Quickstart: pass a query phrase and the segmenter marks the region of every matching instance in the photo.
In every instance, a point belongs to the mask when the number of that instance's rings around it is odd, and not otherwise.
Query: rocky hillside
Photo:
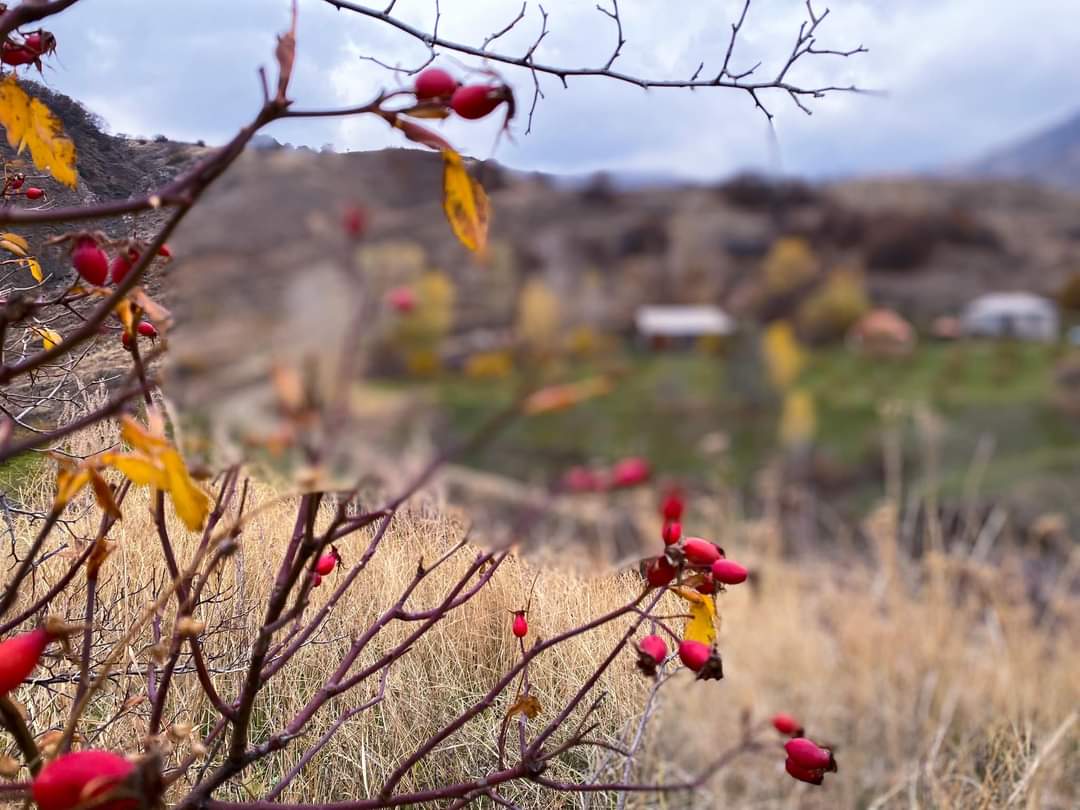
[[[236,252],[255,244],[287,246],[291,261],[311,261],[330,247],[303,225],[319,214],[336,221],[344,204],[358,200],[371,208],[372,229],[367,240],[366,265],[389,284],[407,281],[432,268],[448,273],[457,288],[457,328],[504,326],[514,318],[518,292],[526,279],[539,275],[564,304],[564,321],[598,323],[615,330],[628,328],[635,308],[646,302],[716,302],[739,314],[754,314],[760,300],[761,260],[777,237],[795,235],[806,241],[819,261],[812,287],[837,266],[862,268],[873,301],[896,307],[918,322],[955,311],[975,295],[988,290],[1025,289],[1051,294],[1080,266],[1080,196],[1016,182],[919,179],[881,179],[817,186],[740,177],[712,187],[617,189],[602,178],[573,188],[543,176],[512,174],[489,162],[473,167],[493,198],[490,259],[482,271],[452,237],[440,207],[441,161],[436,154],[404,149],[339,155],[277,147],[266,139],[214,187],[175,242]],[[80,188],[54,192],[53,204],[112,199],[158,186],[206,151],[203,146],[159,140],[134,140],[103,134],[100,120],[75,102],[40,87],[42,98],[63,120],[79,151]],[[153,227],[149,219],[103,223],[115,235]],[[61,279],[71,274],[60,252],[44,262]],[[259,278],[253,255],[252,278]]]
[[[972,173],[989,177],[1021,179],[1073,190],[1080,191],[1080,111],[1057,125],[993,152],[972,166]]]

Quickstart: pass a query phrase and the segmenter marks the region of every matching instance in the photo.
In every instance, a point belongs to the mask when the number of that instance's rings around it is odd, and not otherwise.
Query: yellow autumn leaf
[[[101,463],[114,468],[136,485],[146,485],[164,490],[168,488],[169,481],[164,469],[151,460],[137,455],[131,455],[116,453],[106,453],[101,458]]]
[[[126,297],[114,306],[114,311],[124,327],[124,332],[130,337],[134,336],[135,332],[135,314],[130,301]]]
[[[451,149],[444,149],[442,153],[444,161],[443,190],[444,209],[453,231],[461,243],[471,251],[483,255],[486,249],[490,208],[487,196],[480,184],[469,175],[459,154]]]
[[[26,257],[29,246],[26,240],[19,235],[11,232],[0,232],[0,247],[20,257]]]
[[[28,148],[34,164],[38,169],[49,171],[57,181],[72,188],[76,187],[77,179],[75,166],[76,154],[74,143],[64,134],[61,122],[40,100],[31,97],[22,89],[13,73],[0,82],[0,125],[5,128],[9,144],[20,153]]]
[[[181,456],[175,449],[169,449],[162,453],[160,457],[164,465],[168,480],[168,489],[178,516],[189,530],[196,531],[203,527],[210,509],[210,500],[206,493],[201,490],[190,476]]]
[[[687,621],[684,630],[684,639],[697,641],[710,646],[715,642],[717,634],[717,617],[714,600],[711,596],[702,594],[693,589],[685,587],[679,587],[674,589],[676,593],[689,602],[690,617]]]
[[[614,387],[611,379],[606,376],[596,376],[574,383],[548,386],[533,393],[525,399],[522,409],[525,414],[532,415],[566,409],[573,407],[589,399],[610,393]]]
[[[56,488],[56,494],[54,500],[53,509],[58,510],[64,508],[91,480],[90,471],[85,468],[64,467],[57,473]]]
[[[63,340],[60,334],[51,328],[43,327],[34,327],[34,331],[37,333],[41,340],[43,349],[47,351],[58,345]]]
[[[520,695],[507,711],[506,716],[508,719],[518,714],[524,714],[529,720],[534,718],[541,712],[541,705],[537,698],[531,695]]]
[[[785,321],[778,321],[768,326],[763,339],[763,347],[770,380],[775,388],[783,390],[792,385],[802,372],[806,364],[806,355],[799,343],[791,324]]]
[[[154,435],[130,416],[124,416],[121,420],[121,438],[134,449],[151,456],[155,457],[162,451],[170,448],[169,442],[163,437]]]
[[[30,272],[35,281],[39,283],[43,283],[44,277],[40,263],[34,258],[31,257],[24,260],[24,264]]]

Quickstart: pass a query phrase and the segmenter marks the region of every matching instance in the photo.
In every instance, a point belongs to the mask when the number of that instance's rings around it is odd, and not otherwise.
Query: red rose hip
[[[25,192],[26,197],[31,200],[37,200],[42,198],[46,195],[43,189],[35,187],[28,187]]]
[[[316,571],[318,575],[325,576],[333,572],[337,564],[337,559],[335,555],[331,553],[320,557],[316,564]]]
[[[414,87],[415,96],[419,100],[429,100],[451,97],[458,88],[459,84],[451,74],[440,68],[428,68],[417,76]]]
[[[131,788],[124,784],[135,771],[134,764],[122,756],[108,751],[87,750],[65,754],[46,764],[33,781],[31,788],[32,795],[40,810],[73,810],[80,807],[92,807],[96,810],[136,810],[141,803]]]
[[[672,545],[678,542],[681,537],[682,531],[681,523],[677,521],[666,522],[662,531],[662,538],[665,545]]]
[[[639,457],[631,457],[622,460],[615,464],[611,476],[611,484],[615,487],[630,487],[639,485],[646,482],[651,474],[650,466],[647,460]]]
[[[692,640],[684,640],[679,644],[678,653],[681,661],[688,669],[697,672],[703,668],[710,658],[711,651],[709,646],[701,642]]]
[[[650,586],[655,587],[662,587],[667,585],[674,579],[677,574],[677,569],[670,563],[666,557],[662,556],[650,561],[646,566],[645,573],[645,577]]]
[[[528,625],[525,613],[524,611],[515,611],[512,626],[512,634],[518,638],[524,638],[528,633]]]
[[[505,95],[502,87],[486,85],[469,85],[458,87],[453,93],[450,103],[451,108],[462,118],[473,120],[479,119],[488,115],[504,101]]]
[[[681,520],[685,505],[682,493],[676,489],[671,489],[665,496],[661,505],[661,513],[665,521],[677,521]]]
[[[785,760],[785,768],[788,774],[800,781],[815,785],[821,785],[824,778],[824,771],[820,769],[805,768],[794,762],[790,757]]]
[[[748,572],[745,567],[734,561],[723,558],[712,563],[711,571],[714,578],[721,583],[728,585],[733,585],[743,583],[747,578]]]
[[[45,628],[38,628],[31,631],[15,636],[0,643],[0,696],[6,695],[24,682],[37,666],[44,650],[51,639]]]
[[[684,540],[683,551],[687,561],[693,565],[704,566],[710,565],[721,558],[721,551],[716,545],[704,539],[691,537]]]
[[[796,737],[789,740],[784,746],[788,756],[799,767],[809,769],[817,769],[836,770],[835,761],[831,752],[808,739],[803,737]]]
[[[96,241],[89,237],[83,237],[77,243],[72,253],[72,262],[75,269],[84,280],[96,286],[101,286],[106,283],[109,273],[109,263],[105,252],[97,245]]]
[[[771,720],[773,727],[782,734],[793,736],[801,736],[802,732],[802,727],[795,718],[788,714],[784,713],[777,713]]]

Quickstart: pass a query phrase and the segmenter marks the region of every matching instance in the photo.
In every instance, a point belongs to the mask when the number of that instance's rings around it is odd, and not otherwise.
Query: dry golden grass
[[[775,754],[740,760],[697,796],[631,797],[628,807],[862,808],[917,807],[1075,807],[1080,800],[1080,737],[1077,634],[1076,563],[1058,572],[1049,605],[1037,615],[1026,595],[1018,556],[994,566],[938,557],[917,565],[898,558],[892,575],[871,565],[779,560],[769,553],[771,526],[733,526],[724,541],[730,553],[755,565],[760,584],[733,588],[720,599],[726,680],[699,684],[682,672],[666,686],[632,775],[638,779],[680,779],[735,739],[744,709],[760,719],[780,709],[797,714],[816,738],[835,746],[841,770],[820,789],[794,783],[783,772],[779,738]],[[351,720],[281,799],[342,801],[372,795],[397,762],[484,692],[516,658],[507,610],[524,604],[534,572],[526,562],[511,559],[475,599],[449,616],[391,668],[385,702]],[[462,527],[423,502],[398,517],[380,552],[311,646],[269,684],[257,706],[255,739],[279,729],[330,672],[350,638],[398,596],[421,557],[431,560],[461,537]],[[223,600],[200,611],[214,632],[205,645],[219,669],[218,688],[228,700],[236,693],[239,665],[254,635],[280,552],[292,527],[292,504],[255,485],[250,506],[261,510],[241,535],[241,550],[222,575]],[[101,591],[101,640],[115,639],[151,601],[150,581],[162,582],[159,550],[144,490],[128,497]],[[532,600],[532,632],[546,637],[624,603],[640,586],[631,572],[595,578],[544,569]],[[424,788],[480,774],[493,765],[496,732],[509,695],[447,742],[409,774],[401,789]],[[529,675],[546,719],[592,670],[627,625],[618,623],[568,642],[537,660]],[[600,735],[614,738],[633,732],[649,683],[635,671],[628,651],[600,682],[608,697],[600,711]],[[285,753],[218,794],[221,798],[261,796],[343,709],[368,700],[376,683],[327,707]],[[25,687],[20,694],[37,732],[62,726],[71,685]],[[213,718],[190,674],[179,679],[166,715],[206,733]],[[90,736],[92,744],[135,752],[144,729],[145,705]],[[92,702],[83,731],[111,717],[126,698],[146,691],[142,676],[117,679]],[[504,792],[522,807],[612,807],[616,796],[558,797],[525,786]],[[425,607],[464,570],[468,551],[421,587],[410,605]],[[591,774],[604,756],[584,754],[565,762],[554,775],[572,780]],[[371,662],[412,628],[391,624],[357,664]],[[125,666],[145,667],[151,638],[145,631],[125,654]],[[52,611],[78,618],[84,603],[81,589],[54,603]],[[180,559],[190,557],[195,541],[172,525]],[[39,593],[64,564],[56,559],[45,566],[36,584]],[[369,534],[341,545],[346,561],[354,560]],[[75,534],[92,535],[96,523],[89,514],[69,527]],[[40,674],[73,672],[71,663],[56,659]],[[888,520],[877,528],[882,549],[889,550]],[[620,777],[623,762],[610,762],[606,778]],[[20,539],[27,540],[30,527],[19,522]]]

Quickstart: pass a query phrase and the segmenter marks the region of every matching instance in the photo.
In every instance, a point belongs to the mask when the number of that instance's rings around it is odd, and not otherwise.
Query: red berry
[[[685,640],[680,643],[678,652],[680,659],[685,666],[693,671],[697,672],[701,670],[709,660],[711,653],[710,647],[702,642],[691,640]]]
[[[721,550],[714,544],[701,538],[690,537],[683,542],[683,551],[688,562],[693,565],[704,566],[710,565],[721,558]]]
[[[0,61],[11,66],[17,66],[34,63],[40,55],[33,50],[23,46],[5,42],[0,49]]]
[[[428,68],[420,73],[416,79],[414,89],[415,95],[418,100],[448,98],[454,94],[460,84],[450,73],[440,68]]]
[[[453,93],[450,103],[451,108],[461,117],[472,120],[483,118],[489,114],[505,100],[505,92],[501,86],[477,85],[459,86]]]
[[[121,283],[131,269],[131,260],[126,256],[121,254],[114,257],[110,264],[109,276],[112,283],[117,284]],[[136,255],[135,260],[138,260]]]
[[[0,642],[0,696],[6,695],[24,682],[37,666],[43,651],[51,639],[45,628],[38,628]]]
[[[337,559],[335,555],[331,553],[320,557],[316,564],[316,571],[318,575],[325,576],[333,572],[337,563]]]
[[[16,174],[11,176],[8,183],[10,189],[17,190],[21,188],[25,181],[25,176],[21,174]]]
[[[787,741],[784,746],[788,756],[799,767],[809,769],[815,769],[836,770],[835,761],[830,750],[821,747],[809,739],[802,737],[796,737]]]
[[[322,576],[316,573],[313,578],[313,583],[312,587],[317,588],[321,586],[322,582]]]
[[[367,212],[360,206],[353,205],[348,207],[345,211],[343,217],[343,226],[348,236],[354,239],[357,239],[363,236],[367,228],[368,220]]]
[[[525,613],[524,611],[515,611],[512,626],[513,635],[519,638],[524,638],[528,632],[528,625]]]
[[[741,583],[747,579],[748,573],[747,568],[732,560],[721,558],[712,563],[711,571],[716,580],[727,585],[733,585]]]
[[[35,187],[28,187],[25,192],[27,199],[33,200],[42,199],[45,195],[45,190]],[[13,186],[14,188],[18,188],[18,186]]]
[[[126,331],[121,332],[121,338],[122,346],[129,351],[132,347],[133,343],[130,337]]]
[[[77,244],[72,253],[73,266],[83,279],[96,286],[101,286],[105,284],[109,273],[109,262],[105,253],[91,237],[83,237]]]
[[[702,579],[696,586],[696,590],[700,593],[707,595],[712,595],[716,593],[717,588],[717,584],[712,575],[707,572],[702,578]]]
[[[661,513],[666,521],[680,521],[684,510],[684,500],[680,491],[676,489],[671,489],[665,496],[661,505]]]
[[[677,573],[676,569],[668,560],[665,556],[660,556],[649,562],[646,567],[646,579],[651,587],[663,587],[672,581],[675,577]]]
[[[72,810],[78,807],[93,807],[97,810],[136,810],[141,804],[135,792],[123,784],[135,771],[134,764],[118,754],[99,750],[85,750],[62,755],[44,766],[32,783],[32,795],[40,810]],[[104,800],[107,795],[115,798]]]
[[[681,537],[682,531],[681,523],[676,521],[672,521],[665,524],[662,531],[662,539],[666,545],[672,545],[678,542]]]
[[[151,323],[147,321],[140,321],[137,326],[137,331],[139,335],[153,339],[157,338],[159,334],[155,326]]]
[[[794,736],[798,736],[802,734],[802,727],[795,718],[788,714],[782,713],[777,713],[771,720],[772,724],[777,731],[783,734]]]
[[[798,780],[815,785],[821,785],[824,778],[824,771],[821,769],[815,769],[805,768],[799,765],[789,757],[785,762],[785,768],[788,774]]]
[[[54,51],[56,46],[56,40],[54,35],[48,32],[39,31],[26,35],[22,46],[36,56],[41,56]]]
[[[668,654],[667,644],[659,635],[650,635],[643,638],[638,644],[638,649],[642,654],[647,656],[657,665],[661,664],[666,658]]]
[[[566,491],[578,493],[599,491],[603,488],[603,482],[595,472],[583,466],[574,466],[567,470],[562,477],[562,486]]]
[[[165,258],[172,258],[172,253],[169,245],[166,243],[159,248],[158,252],[158,256]]]
[[[612,487],[630,487],[644,483],[649,479],[651,472],[649,462],[639,457],[631,457],[617,462],[612,471]]]
[[[406,314],[410,313],[415,309],[417,304],[416,295],[410,287],[396,287],[387,293],[387,301],[394,310],[402,314]]]

